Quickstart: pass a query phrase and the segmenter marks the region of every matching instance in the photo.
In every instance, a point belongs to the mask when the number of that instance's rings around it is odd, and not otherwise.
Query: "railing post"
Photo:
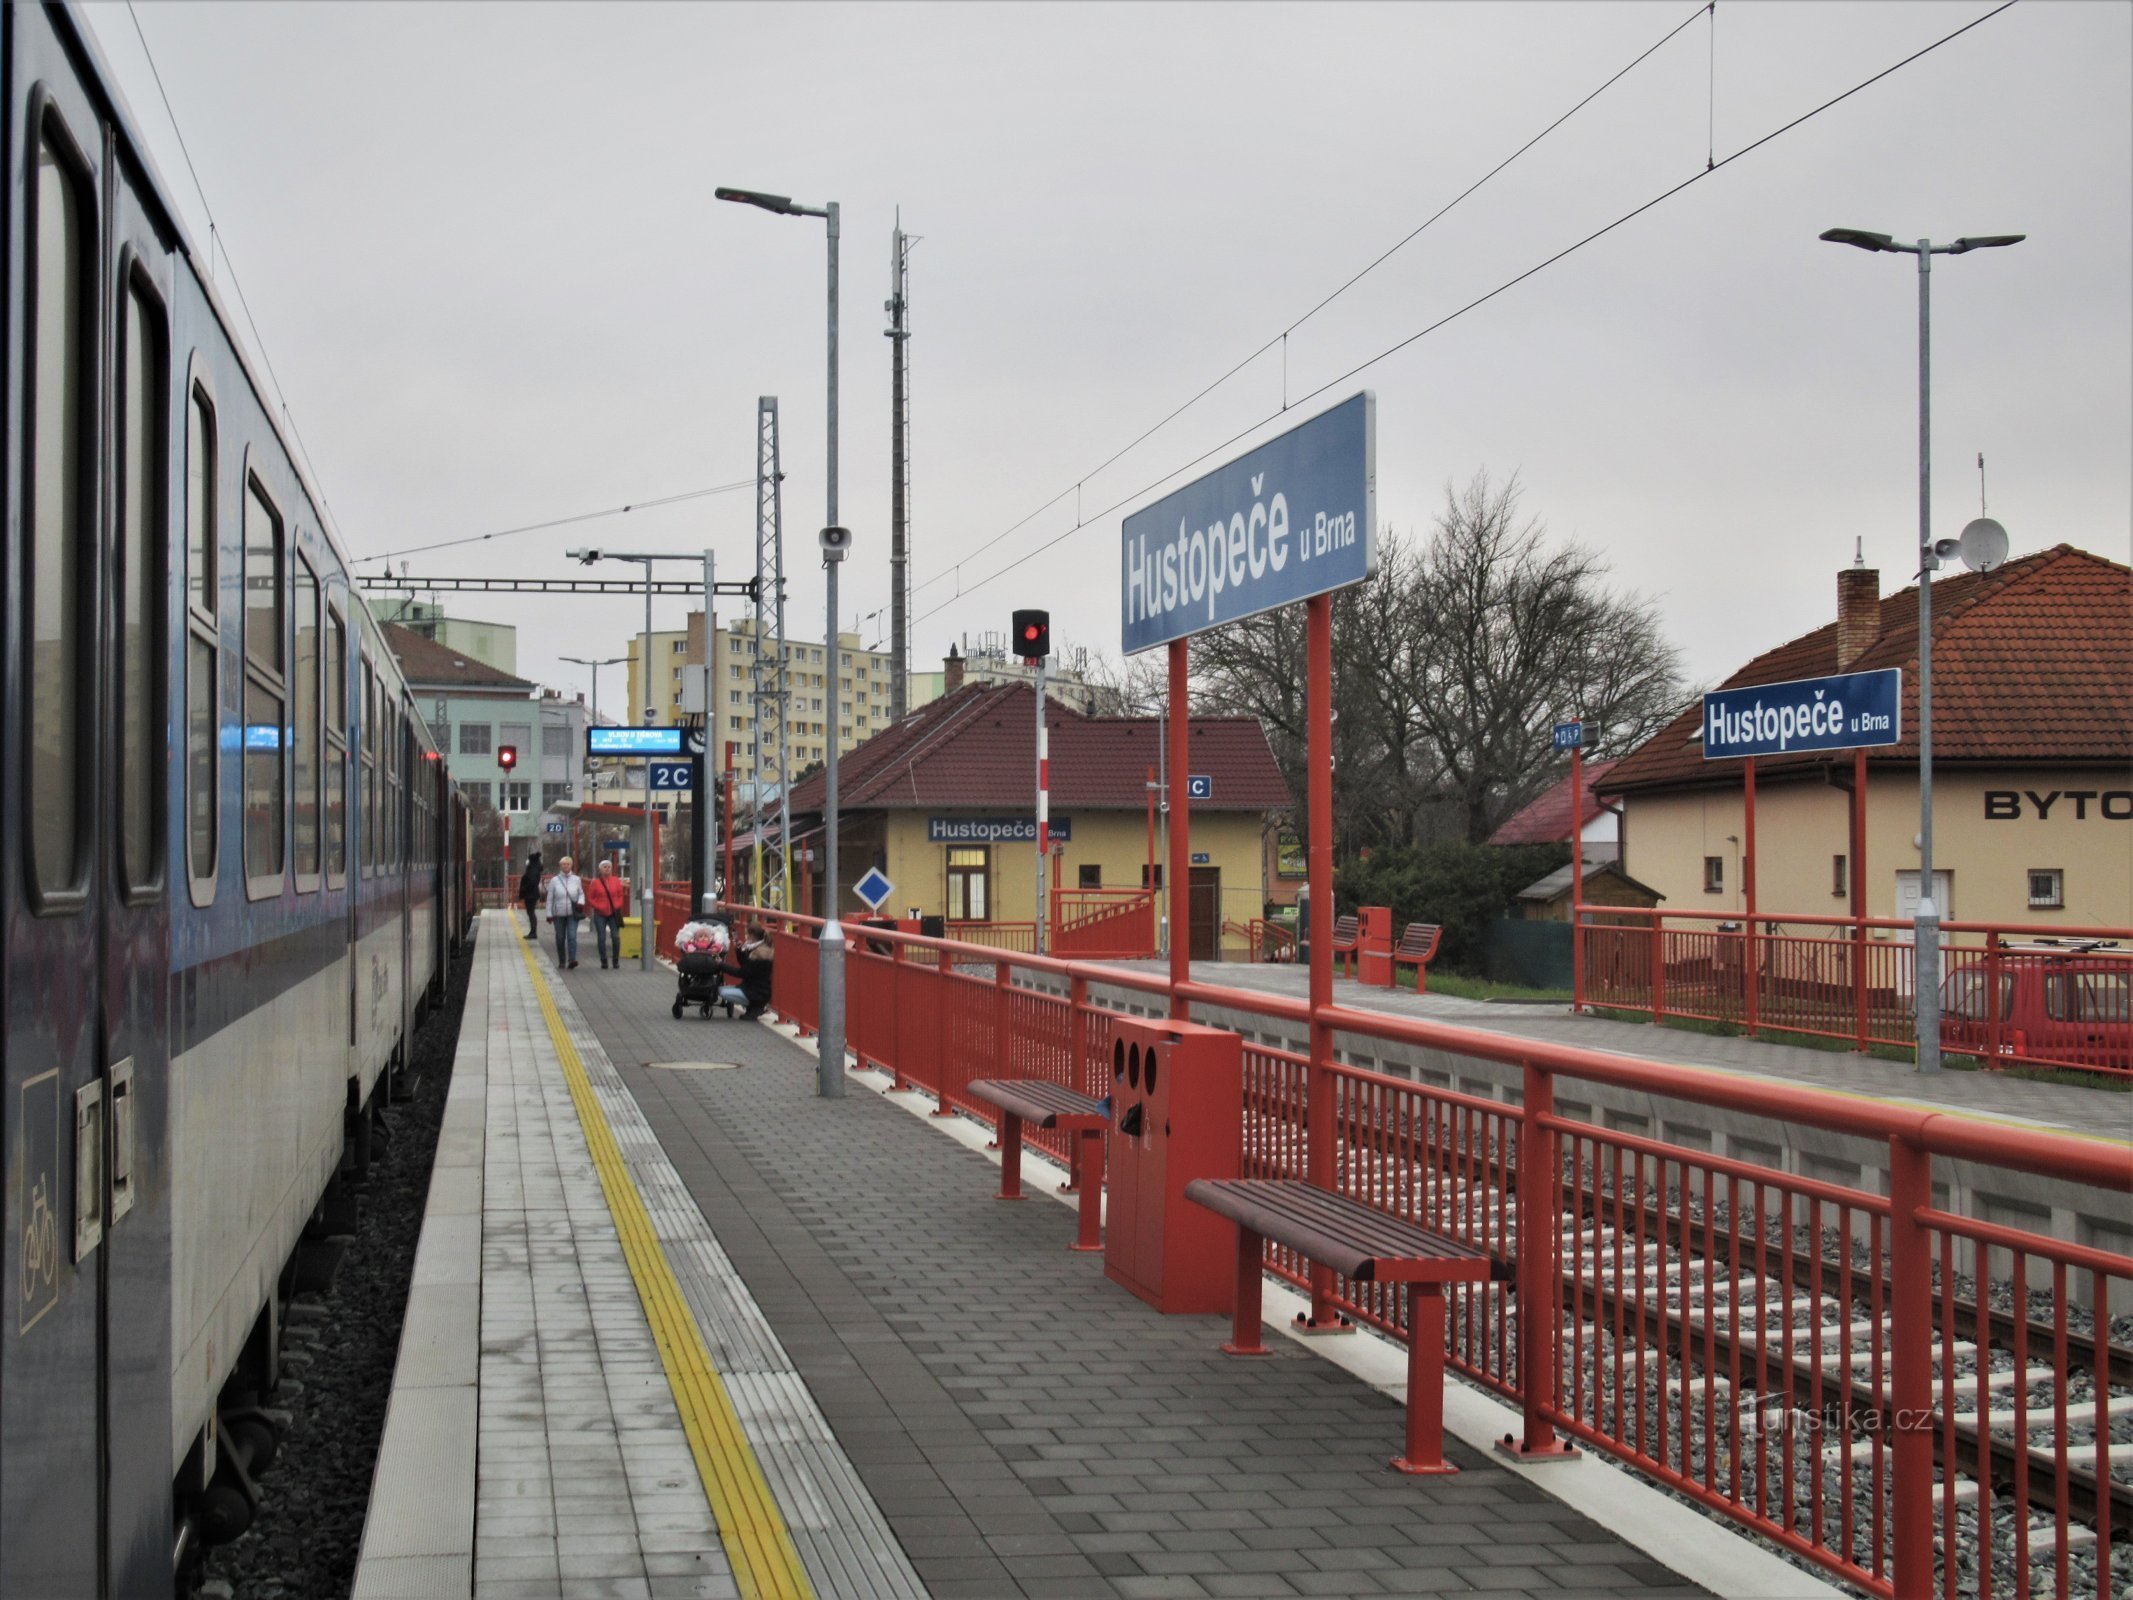
[[[1742,867],[1744,901],[1743,938],[1744,1016],[1747,1034],[1752,1037],[1756,1034],[1759,1022],[1760,967],[1757,944],[1756,843],[1756,758],[1750,755],[1744,761],[1745,815]]]
[[[1571,1458],[1577,1452],[1556,1437],[1550,1417],[1555,1409],[1561,1293],[1559,1200],[1561,1189],[1556,1134],[1543,1124],[1553,1113],[1553,1075],[1529,1061],[1523,1066],[1523,1102],[1515,1183],[1518,1378],[1523,1410],[1523,1437],[1505,1436],[1498,1448],[1520,1460]]]
[[[1899,1600],[1930,1597],[1934,1585],[1933,1295],[1931,1234],[1919,1215],[1931,1206],[1931,1158],[1920,1143],[1899,1137],[1890,1138],[1890,1207],[1892,1474],[1890,1497],[1892,1528],[1892,1589]]]
[[[2005,1064],[2002,1053],[2005,1046],[2000,989],[2000,935],[1996,928],[1986,934],[1984,1003],[1988,1019],[1988,1067],[1996,1069]]]
[[[1665,952],[1663,919],[1655,910],[1651,920],[1650,977],[1651,1014],[1655,1025],[1663,1021],[1665,1013]]]

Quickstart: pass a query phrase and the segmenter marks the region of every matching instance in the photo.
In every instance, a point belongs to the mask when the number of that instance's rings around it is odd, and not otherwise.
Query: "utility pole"
[[[777,397],[759,396],[757,418],[756,620],[755,740],[755,840],[752,879],[759,904],[766,898],[762,844],[764,825],[760,803],[763,773],[762,732],[767,720],[775,723],[779,795],[778,855],[780,884],[779,907],[791,908],[790,815],[790,730],[785,633],[781,472]],[[762,654],[770,638],[773,607],[775,635],[771,667],[765,668]],[[766,688],[765,671],[775,675]]]
[[[916,239],[900,229],[900,207],[892,239],[892,293],[885,305],[891,323],[885,334],[892,342],[891,623],[891,721],[900,721],[908,711],[907,682],[909,659],[909,483],[910,477],[907,258]]]
[[[699,899],[694,911],[701,916],[715,896],[716,835],[718,827],[713,738],[716,721],[713,663],[715,659],[715,563],[713,551],[707,548],[703,554],[704,580],[704,632],[703,636],[704,710],[703,747],[697,766],[695,843],[697,852]]]

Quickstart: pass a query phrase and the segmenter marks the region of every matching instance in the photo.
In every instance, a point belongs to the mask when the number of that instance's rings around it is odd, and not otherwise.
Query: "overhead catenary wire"
[[[651,499],[639,500],[608,508],[571,514],[542,521],[390,551],[353,557],[356,562],[388,560],[408,555],[455,547],[537,531],[542,531],[647,510],[756,487],[756,480],[752,478]]]
[[[1287,338],[1473,195],[1680,34],[1708,10],[1707,4],[1700,4],[1652,44],[1560,114],[1441,207],[1263,343],[1078,478],[1077,482],[959,557],[955,563],[917,584],[914,594],[959,573],[960,566],[993,547],[1057,504],[1069,492],[1079,493],[1082,483],[1113,465],[1278,346],[1282,357],[1283,410],[1289,409]]]
[[[2001,4],[1766,133],[1722,159],[1692,174],[1479,296],[1358,363],[1284,406],[1211,446],[1051,538],[1027,550],[994,571],[964,585],[958,564],[958,596],[975,592],[1097,522],[1145,497],[1180,475],[1247,438],[1295,406],[1307,404],[1493,300],[1720,171],[2012,8],[2019,0],[2002,0]],[[913,620],[925,621],[954,602],[946,601]]]

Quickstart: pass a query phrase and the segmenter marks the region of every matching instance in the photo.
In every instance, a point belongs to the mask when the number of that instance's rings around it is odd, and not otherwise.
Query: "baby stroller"
[[[697,1005],[703,1018],[709,1018],[716,1007],[723,1006],[729,1021],[748,1003],[748,997],[736,981],[727,962],[728,939],[725,928],[715,923],[692,922],[684,926],[677,935],[677,990],[670,1014],[679,1021],[688,1005]]]

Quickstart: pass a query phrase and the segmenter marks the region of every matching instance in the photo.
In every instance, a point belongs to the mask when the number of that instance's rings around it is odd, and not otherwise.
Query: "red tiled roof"
[[[840,757],[840,810],[985,807],[1028,809],[1032,804],[1035,738],[1032,689],[1024,684],[966,686],[912,714]],[[1086,717],[1056,702],[1047,703],[1052,810],[1144,810],[1146,770],[1161,765],[1156,720]],[[1285,811],[1293,803],[1260,726],[1251,718],[1195,718],[1190,720],[1190,771],[1212,779],[1213,799],[1193,802],[1194,810]],[[824,778],[819,772],[794,785],[793,811],[819,813],[824,801]]]
[[[463,654],[396,623],[381,623],[386,640],[401,663],[402,672],[409,685],[416,688],[459,687],[480,691],[516,691],[530,695],[535,685]]]
[[[2034,763],[2124,765],[2133,759],[2133,569],[2062,543],[1986,574],[1966,573],[1934,582],[1934,765]],[[1739,782],[1739,760],[1704,761],[1700,744],[1701,706],[1698,702],[1615,766],[1602,786],[1610,794],[1715,781]],[[1881,599],[1878,637],[1845,671],[1900,668],[1904,674],[1901,744],[1869,750],[1870,760],[1916,764],[1918,596],[1914,586]],[[1731,688],[1834,674],[1837,628],[1833,622],[1752,660],[1721,686]],[[1826,754],[1758,758],[1758,773],[1812,768],[1832,759]]]
[[[1517,845],[1568,841],[1571,837],[1570,808],[1570,780],[1567,776],[1509,819],[1487,839],[1490,845]],[[1595,786],[1617,765],[1617,761],[1595,761],[1584,764],[1581,827],[1595,819],[1603,809]]]

